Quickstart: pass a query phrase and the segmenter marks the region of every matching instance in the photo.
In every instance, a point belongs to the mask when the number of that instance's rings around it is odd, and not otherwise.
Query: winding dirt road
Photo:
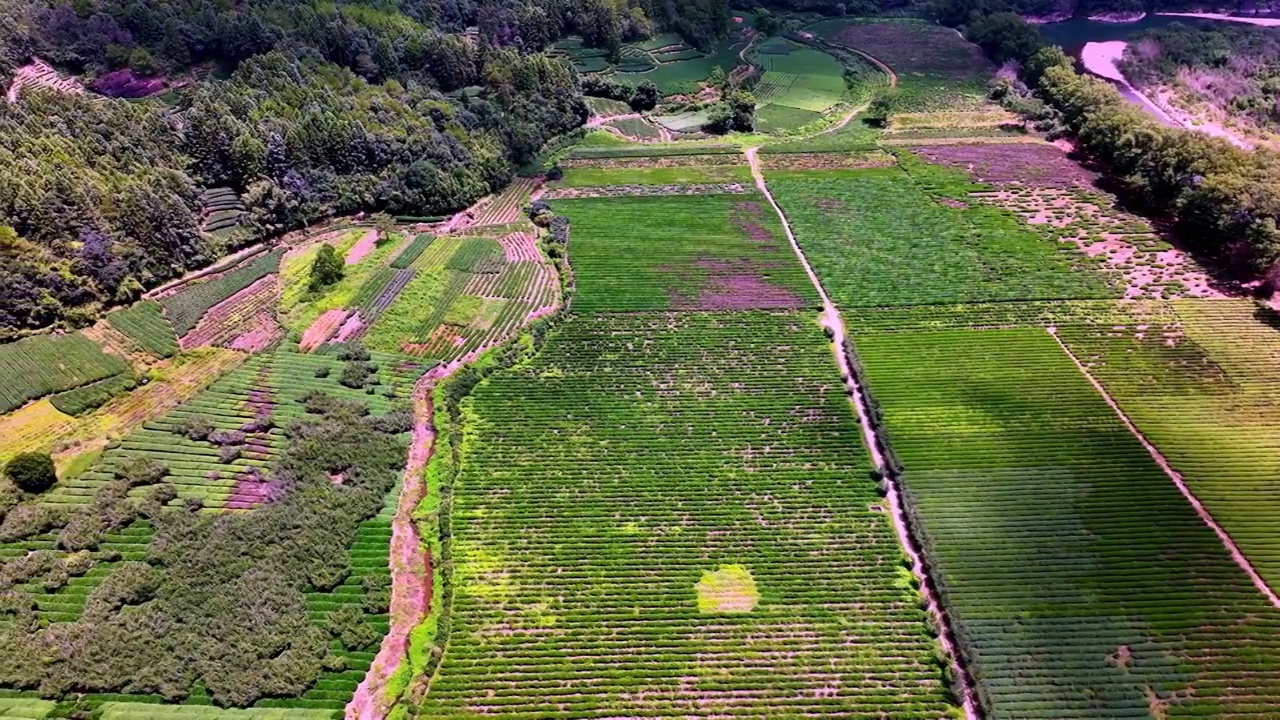
[[[836,359],[846,383],[871,458],[876,467],[883,469],[888,489],[887,500],[893,525],[900,545],[909,557],[912,572],[917,578],[931,614],[940,630],[939,640],[949,659],[966,719],[977,720],[980,716],[969,677],[960,663],[949,621],[942,609],[922,561],[918,546],[910,533],[896,477],[889,471],[883,455],[881,442],[870,420],[869,408],[857,377],[850,364],[844,325],[837,309],[829,297],[795,237],[786,216],[771,194],[761,171],[756,148],[752,146],[745,151],[757,187],[774,210],[795,253],[822,300],[823,311],[819,318],[821,324],[832,332]]]

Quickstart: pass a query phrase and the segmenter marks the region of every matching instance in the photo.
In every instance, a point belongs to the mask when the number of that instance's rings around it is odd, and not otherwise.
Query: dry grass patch
[[[738,564],[721,566],[717,571],[705,571],[696,586],[699,611],[703,613],[746,613],[752,611],[758,603],[760,594],[750,571]]]

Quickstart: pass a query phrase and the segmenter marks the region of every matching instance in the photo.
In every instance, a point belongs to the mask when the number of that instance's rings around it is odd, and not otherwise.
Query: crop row
[[[422,712],[440,718],[464,712],[518,718],[859,716],[874,713],[900,718],[938,718],[947,713],[943,682],[918,596],[903,576],[900,553],[887,517],[871,508],[879,499],[830,351],[811,314],[679,313],[575,316],[559,327],[533,361],[492,375],[468,399],[461,470],[453,497],[453,609],[448,649]],[[758,602],[727,594],[700,608],[698,583],[704,574],[729,565],[741,566],[758,588]]]
[[[434,239],[433,235],[426,233],[422,233],[413,238],[413,240],[402,249],[390,263],[390,267],[396,269],[402,269],[407,268],[413,264],[422,254]]]
[[[578,284],[572,307],[581,311],[625,311],[679,309],[728,309],[817,307],[817,296],[803,269],[789,248],[778,219],[758,195],[723,196],[639,197],[556,201],[556,211],[571,218],[571,253]]]
[[[126,372],[129,368],[122,359],[105,353],[80,332],[63,335],[38,335],[0,346],[0,412],[7,412],[42,396],[66,390]]]
[[[1280,699],[1280,660],[1275,652],[1280,613],[1270,606],[1170,481],[1044,328],[1006,330],[870,333],[857,336],[856,345],[891,453],[903,470],[902,483],[911,516],[989,718],[1271,717]]]
[[[1135,316],[1119,322],[1062,324],[1057,331],[1067,345],[1117,402],[1128,417],[1162,453],[1272,588],[1280,587],[1280,551],[1275,540],[1275,524],[1280,518],[1280,500],[1273,491],[1280,452],[1280,338],[1269,315],[1247,300],[1179,300],[1168,304],[1172,311],[1164,316]]]
[[[255,259],[236,269],[212,279],[190,285],[160,301],[169,320],[179,336],[184,335],[194,327],[206,311],[262,278],[279,270],[284,249],[277,249]]]
[[[126,308],[109,313],[105,320],[114,328],[139,344],[142,348],[160,358],[170,357],[178,351],[178,340],[173,328],[162,313],[163,307],[156,301],[143,301]]]

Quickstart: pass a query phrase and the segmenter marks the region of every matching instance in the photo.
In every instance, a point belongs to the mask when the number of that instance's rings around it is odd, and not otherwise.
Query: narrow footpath
[[[903,507],[897,478],[888,470],[881,448],[881,442],[870,420],[869,410],[857,377],[850,364],[843,321],[801,248],[784,213],[771,194],[761,171],[756,148],[752,147],[745,151],[757,188],[773,208],[795,253],[822,300],[824,310],[818,319],[823,327],[831,331],[836,359],[846,383],[873,464],[884,471],[890,515],[900,544],[910,560],[912,571],[918,581],[927,606],[939,629],[939,639],[950,663],[966,720],[976,720],[980,717],[970,678],[961,664],[950,623],[942,608],[923,564],[918,546],[911,534]]]
[[[1203,522],[1215,532],[1237,565],[1247,574],[1258,589],[1274,607],[1280,609],[1280,598],[1255,569],[1225,530],[1221,527],[1186,484],[1181,475],[1126,415],[1119,405],[1071,351],[1058,335],[1054,326],[1046,329],[1063,351],[1072,361],[1130,432],[1143,446],[1194,509]]]

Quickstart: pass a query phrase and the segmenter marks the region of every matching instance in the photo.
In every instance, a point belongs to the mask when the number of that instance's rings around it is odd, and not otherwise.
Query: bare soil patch
[[[298,348],[304,352],[312,350],[326,341],[342,325],[348,314],[348,309],[333,309],[325,312],[318,317],[313,322],[303,333]]]
[[[348,251],[345,258],[345,265],[349,266],[358,264],[377,247],[378,233],[376,230],[368,230]]]
[[[880,151],[851,153],[776,153],[759,155],[761,166],[768,170],[807,170],[830,169],[861,169],[890,167],[896,164],[896,158],[890,154]]]
[[[567,158],[560,163],[563,168],[601,168],[610,169],[688,167],[723,166],[740,166],[746,164],[744,157],[737,153],[718,153],[702,155],[681,155],[645,157],[597,158]]]

